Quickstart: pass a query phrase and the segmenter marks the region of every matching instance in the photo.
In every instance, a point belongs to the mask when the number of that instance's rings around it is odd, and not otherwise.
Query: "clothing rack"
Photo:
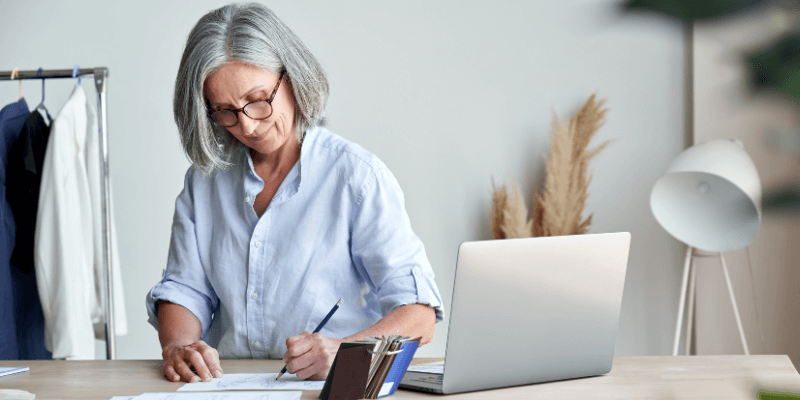
[[[111,239],[110,190],[108,168],[108,155],[106,95],[106,83],[108,76],[108,69],[104,67],[90,68],[50,70],[40,70],[16,71],[14,80],[31,79],[76,78],[92,74],[96,88],[98,105],[98,126],[100,142],[100,159],[102,174],[102,208],[104,241],[103,242],[103,264],[106,300],[105,305],[106,319],[105,323],[106,355],[108,360],[115,360],[115,347],[113,293],[111,259]],[[11,80],[13,71],[0,71],[0,80]]]

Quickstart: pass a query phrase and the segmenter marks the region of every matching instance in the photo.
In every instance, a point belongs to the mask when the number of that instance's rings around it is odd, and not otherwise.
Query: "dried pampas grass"
[[[533,221],[528,221],[528,211],[519,186],[516,180],[513,183],[513,195],[505,210],[502,228],[507,238],[521,238],[530,237],[532,233]]]
[[[551,139],[551,157],[547,163],[546,170],[547,174],[544,188],[534,195],[533,219],[529,222],[527,211],[518,184],[514,182],[511,198],[504,185],[497,188],[492,180],[493,194],[493,206],[490,215],[490,223],[494,239],[540,236],[574,235],[586,233],[591,223],[592,214],[583,220],[582,215],[585,207],[591,176],[587,173],[589,161],[608,145],[608,141],[588,150],[589,143],[605,121],[605,114],[608,110],[603,108],[605,100],[596,101],[592,94],[575,116],[564,124],[554,115]]]
[[[489,216],[492,235],[493,239],[505,239],[506,235],[503,231],[503,224],[505,217],[506,209],[508,201],[508,194],[505,185],[503,185],[499,188],[497,188],[492,177],[493,198],[492,201],[493,206]]]
[[[592,94],[575,116],[565,126],[554,114],[553,131],[551,138],[551,157],[547,164],[547,175],[544,190],[534,196],[534,203],[539,205],[541,215],[537,221],[540,225],[533,229],[542,236],[574,235],[586,233],[592,219],[592,213],[584,220],[582,216],[588,196],[588,188],[592,178],[587,173],[589,161],[609,144],[608,140],[592,149],[588,149],[589,144],[599,128],[604,124],[607,110],[602,108],[606,100],[596,101]]]
[[[493,194],[493,206],[490,215],[490,224],[493,238],[497,239],[516,238],[523,238],[532,236],[533,221],[528,220],[528,211],[521,193],[519,185],[515,179],[512,184],[512,192],[510,196],[504,184],[499,188],[497,188],[492,178]]]

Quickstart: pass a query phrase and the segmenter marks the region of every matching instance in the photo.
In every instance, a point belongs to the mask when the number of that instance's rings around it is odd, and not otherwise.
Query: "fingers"
[[[288,372],[296,374],[300,379],[325,379],[327,376],[338,346],[337,342],[318,333],[315,334],[305,333],[292,338],[294,340],[287,340],[288,351],[284,356]]]
[[[306,331],[299,335],[287,338],[286,342],[287,350],[283,357],[283,360],[289,373],[295,373],[297,371],[307,367],[310,363],[307,357],[302,357],[314,348],[314,343],[312,338],[312,334]]]
[[[315,374],[315,372],[313,369],[314,366],[308,366],[308,367],[298,370],[294,372],[298,378],[302,379],[306,379],[309,378]]]
[[[198,376],[205,382],[210,382],[212,377],[208,368],[204,360],[202,355],[197,350],[191,349],[193,350],[188,350],[188,360],[191,366],[193,366],[197,376]]]
[[[284,356],[284,362],[288,363],[291,358],[294,358],[306,353],[313,348],[314,344],[313,339],[314,335],[306,331],[296,336],[290,337],[286,339],[287,351]]]
[[[198,375],[206,382],[210,382],[212,377],[220,378],[223,374],[219,361],[219,355],[216,349],[211,347],[201,340],[189,346],[190,361]]]
[[[179,374],[175,371],[174,367],[170,364],[165,364],[162,369],[162,373],[166,379],[173,382],[177,382],[181,379]]]
[[[219,361],[219,354],[217,350],[209,346],[200,352],[203,357],[204,361],[212,375],[216,378],[220,378],[224,375]]]
[[[329,372],[329,370],[325,370],[315,374],[308,378],[310,380],[326,380]]]
[[[306,366],[296,369],[293,373],[291,369],[287,367],[287,371],[295,374],[299,379],[325,380],[330,370],[330,363],[323,354],[315,355],[311,355],[312,351],[297,359],[298,363],[296,365],[308,364]],[[308,359],[304,359],[304,357],[309,357]]]
[[[313,363],[313,357],[311,356],[311,352],[307,352],[307,353],[294,358],[290,358],[288,362],[286,362],[286,367],[288,372],[293,374],[297,374],[298,378],[304,379],[314,373],[308,373],[308,371],[304,371]]]
[[[322,358],[318,357],[314,357],[314,362],[303,368],[299,369],[292,373],[296,374],[297,377],[301,379],[320,380],[324,380],[326,379],[330,369],[330,365],[327,364]],[[289,370],[287,367],[287,371]]]
[[[201,381],[210,382],[213,377],[222,377],[222,371],[219,360],[219,355],[216,349],[212,348],[202,341],[198,341],[190,345],[164,350],[164,363],[162,367],[162,373],[167,380],[175,382],[182,380],[191,383]]]
[[[177,372],[185,382],[194,383],[199,381],[201,379],[197,375],[192,372],[188,364],[182,360],[178,360],[174,365]]]

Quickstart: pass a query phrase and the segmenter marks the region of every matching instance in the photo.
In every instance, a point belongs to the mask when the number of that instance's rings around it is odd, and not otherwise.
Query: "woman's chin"
[[[262,155],[269,155],[281,150],[287,143],[286,141],[278,143],[274,140],[265,139],[261,140],[250,141],[247,145],[251,150],[258,153]]]

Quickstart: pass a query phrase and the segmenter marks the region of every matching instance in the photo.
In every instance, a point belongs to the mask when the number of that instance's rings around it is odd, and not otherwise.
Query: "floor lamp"
[[[742,143],[736,140],[713,140],[690,147],[683,152],[671,163],[666,172],[656,183],[651,194],[650,205],[655,218],[664,229],[674,237],[687,245],[673,353],[677,355],[687,294],[689,290],[689,312],[686,335],[686,355],[691,347],[692,316],[695,293],[695,277],[694,257],[710,255],[697,250],[713,253],[719,258],[735,315],[744,352],[750,355],[723,253],[750,245],[758,233],[761,217],[761,187],[759,178],[753,162],[744,150]]]

